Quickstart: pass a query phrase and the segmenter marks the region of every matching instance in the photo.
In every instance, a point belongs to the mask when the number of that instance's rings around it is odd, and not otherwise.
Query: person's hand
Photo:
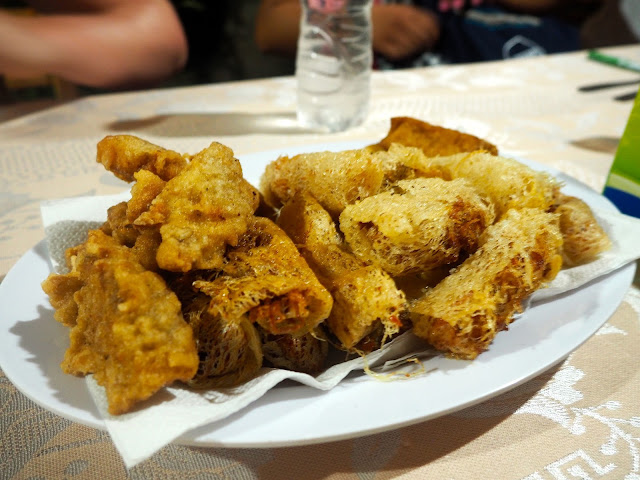
[[[423,51],[431,49],[439,39],[440,33],[440,27],[436,16],[433,12],[417,7],[401,4],[381,4],[373,6],[372,11],[373,39],[373,48],[375,52],[380,54],[390,60],[401,60]]]

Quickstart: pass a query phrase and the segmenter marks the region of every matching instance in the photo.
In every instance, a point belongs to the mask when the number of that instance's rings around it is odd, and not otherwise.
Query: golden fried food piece
[[[328,317],[333,302],[329,293],[320,283],[285,232],[269,219],[255,217],[237,246],[227,250],[225,263],[220,274],[214,280],[196,280],[193,284],[196,289],[208,295],[211,299],[209,310],[210,315],[232,321],[247,318],[272,334],[290,334],[298,336],[310,332]]]
[[[82,287],[83,283],[77,271],[72,271],[66,274],[50,274],[42,284],[43,291],[48,295],[51,304],[54,308],[54,318],[59,322],[68,327],[72,327],[76,325],[78,311],[78,307],[74,297],[75,293]]]
[[[403,293],[397,289],[394,282],[388,274],[375,265],[368,266],[352,254],[344,250],[340,237],[329,214],[314,198],[307,194],[298,194],[282,208],[277,222],[292,239],[320,281],[330,292],[334,300],[333,307],[326,324],[345,350],[365,349],[363,341],[369,336],[377,339],[377,343],[366,341],[366,348],[370,350],[380,347],[382,342],[399,332],[402,327],[402,318],[406,310],[406,301]]]
[[[391,121],[390,129],[386,137],[372,148],[387,150],[395,142],[406,146],[417,147],[421,149],[427,157],[446,156],[464,152],[470,152],[478,150],[485,150],[492,154],[497,156],[498,150],[496,146],[480,138],[454,130],[430,124],[411,117],[393,117]]]
[[[187,158],[177,152],[163,148],[132,135],[114,135],[103,138],[97,145],[97,162],[102,164],[106,169],[122,180],[129,182],[133,181],[135,172],[143,169],[151,171],[165,181],[169,180],[179,173],[187,164]]]
[[[121,245],[132,247],[135,243],[139,233],[138,229],[127,219],[127,202],[121,202],[107,209],[107,220],[100,228],[104,233],[110,236]]]
[[[526,165],[510,158],[491,155],[485,152],[473,152],[468,154],[460,154],[435,160],[439,167],[447,171],[450,178],[464,178],[484,197],[489,198],[495,206],[497,219],[511,208],[539,208],[547,211],[553,204],[559,189],[559,184],[547,173],[534,170]],[[433,164],[431,160],[425,168],[427,172],[433,172]],[[416,162],[414,167],[420,170]]]
[[[189,299],[180,297],[183,304],[183,312],[185,318],[193,330],[196,341],[198,354],[200,359],[197,372],[194,377],[187,382],[192,387],[201,389],[208,388],[224,388],[236,386],[245,382],[252,378],[262,366],[262,352],[259,333],[247,318],[231,319],[226,319],[220,316],[211,315],[208,311],[211,298],[203,294],[197,294]]]
[[[131,248],[131,252],[145,269],[152,271],[160,271],[156,258],[157,258],[157,252],[161,244],[162,240],[159,228],[153,227],[137,227],[138,233],[134,244]]]
[[[133,224],[137,226],[159,225],[162,238],[156,257],[159,267],[166,270],[185,272],[194,269],[216,269],[221,268],[226,247],[237,245],[239,237],[246,231],[259,202],[258,192],[243,178],[240,164],[228,147],[215,142],[195,155],[190,163],[176,176],[168,181],[160,193],[156,196],[148,210],[140,215]]]
[[[161,237],[159,227],[155,226],[146,227],[133,225],[128,218],[129,207],[132,200],[128,202],[122,202],[109,208],[107,212],[107,221],[100,227],[101,231],[110,236],[119,244],[131,248],[131,252],[135,255],[138,261],[148,270],[155,271],[159,270],[156,258],[157,252],[161,242]]]
[[[601,253],[611,248],[611,241],[595,218],[589,206],[583,201],[575,197],[559,194],[557,200],[557,205],[553,209],[560,217],[560,228],[563,238],[563,245],[562,250],[564,266],[573,266],[583,264],[593,260]]]
[[[384,164],[388,165],[385,186],[387,187],[403,179],[411,179],[417,177],[437,177],[446,180],[452,180],[451,175],[450,166],[456,158],[462,158],[468,154],[466,153],[442,157],[438,156],[434,157],[427,157],[420,148],[405,146],[398,143],[394,143],[389,146],[388,150],[375,152],[377,156],[385,158]]]
[[[438,349],[458,358],[472,359],[488,348],[497,333],[505,328],[513,319],[514,314],[522,311],[522,301],[554,278],[562,265],[560,250],[562,242],[557,215],[537,209],[512,209],[499,221],[487,229],[483,235],[480,248],[453,272],[411,306],[411,316],[415,334]]]
[[[133,174],[135,181],[131,189],[131,199],[127,202],[126,217],[129,223],[133,224],[138,217],[149,209],[153,200],[158,196],[167,183],[155,174],[147,170],[141,170]]]
[[[448,181],[437,178],[418,178],[400,181],[388,190],[346,207],[340,216],[340,228],[352,252],[365,263],[377,265],[393,276],[414,274],[434,269],[443,265],[457,262],[460,257],[472,253],[477,249],[479,237],[488,225],[492,224],[495,216],[493,206],[487,199],[483,198],[463,179]]]
[[[77,321],[70,331],[70,344],[61,366],[65,373],[77,375],[94,374],[97,383],[105,387],[110,413],[115,415],[127,412],[137,403],[148,398],[161,388],[177,380],[188,381],[195,373],[199,362],[191,328],[185,323],[180,310],[180,302],[158,274],[147,271],[140,265],[127,247],[122,246],[99,230],[90,231],[88,240],[78,251],[74,267],[83,286],[73,295],[78,307]]]
[[[328,341],[315,335],[311,332],[301,336],[285,335],[274,335],[262,330],[262,349],[265,359],[274,367],[311,374],[319,373],[324,367],[327,358],[329,347]]]
[[[383,162],[387,157],[374,154],[367,149],[336,152],[319,152],[302,154],[291,157],[283,156],[268,165],[261,179],[261,189],[268,204],[275,207],[279,207],[286,203],[298,192],[308,192],[327,210],[335,217],[349,204],[378,192],[383,184],[387,167]]]

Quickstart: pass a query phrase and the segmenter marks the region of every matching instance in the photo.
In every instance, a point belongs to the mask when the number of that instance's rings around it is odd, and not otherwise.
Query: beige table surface
[[[442,67],[374,74],[370,115],[362,127],[332,135],[301,131],[294,122],[295,86],[293,77],[86,97],[58,107],[0,123],[0,280],[24,253],[44,238],[38,204],[44,199],[114,193],[128,188],[95,163],[95,145],[105,134],[132,133],[169,148],[194,153],[215,139],[231,147],[238,155],[292,146],[326,144],[348,140],[377,140],[386,134],[391,116],[408,115],[485,137],[505,152],[554,167],[601,191],[633,102],[614,102],[613,96],[633,90],[633,86],[588,93],[577,92],[579,85],[637,78],[639,74],[586,60],[586,52],[491,63]],[[40,479],[77,478],[116,479],[126,478],[341,479],[431,478],[436,479],[640,479],[640,283],[637,278],[617,310],[601,330],[559,365],[507,393],[465,410],[404,428],[370,436],[319,445],[269,449],[194,448],[172,444],[127,472],[107,433],[77,424],[44,410],[23,396],[0,371],[0,478]],[[640,45],[606,50],[640,62]],[[0,321],[11,322],[4,315],[4,306],[0,304]]]

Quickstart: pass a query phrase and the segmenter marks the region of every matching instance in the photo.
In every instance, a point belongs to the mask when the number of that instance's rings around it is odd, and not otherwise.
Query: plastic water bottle
[[[332,132],[340,131],[361,124],[367,116],[370,94],[370,80],[372,65],[371,24],[371,8],[372,0],[301,0],[302,10],[301,24],[296,63],[297,95],[297,115],[299,123],[306,127],[325,129]]]

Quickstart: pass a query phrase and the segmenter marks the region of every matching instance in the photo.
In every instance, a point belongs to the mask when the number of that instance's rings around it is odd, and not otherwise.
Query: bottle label
[[[312,9],[326,14],[333,13],[340,11],[346,4],[348,0],[309,0],[309,5]]]

